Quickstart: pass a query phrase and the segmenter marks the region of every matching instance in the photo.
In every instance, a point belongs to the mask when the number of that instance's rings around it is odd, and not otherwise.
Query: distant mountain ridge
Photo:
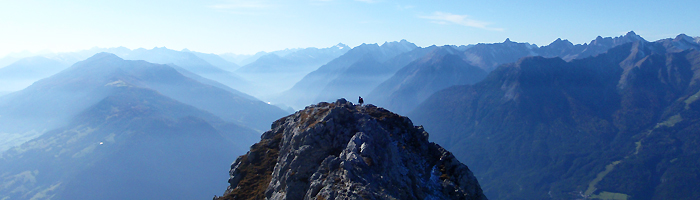
[[[209,198],[221,188],[226,186],[226,182],[216,181],[221,169],[230,167],[230,160],[243,153],[249,145],[258,140],[260,131],[270,127],[270,121],[288,114],[278,108],[263,102],[239,95],[237,91],[176,66],[150,63],[142,60],[125,60],[111,53],[99,53],[54,75],[36,82],[26,89],[0,97],[0,124],[3,150],[0,155],[0,199],[140,199],[144,198],[195,199]]]
[[[434,47],[421,48],[414,45],[407,49],[418,49],[415,53],[403,51],[383,59],[373,59],[382,53],[376,52],[366,56],[361,56],[365,53],[356,53],[363,49],[371,49],[366,45],[360,45],[344,55],[311,73],[277,98],[272,98],[273,102],[292,106],[297,108],[311,102],[320,101],[327,101],[337,98],[355,98],[359,96],[367,95],[367,100],[392,109],[400,113],[409,112],[432,92],[454,85],[476,83],[484,77],[483,72],[473,72],[481,75],[475,75],[473,80],[465,81],[458,81],[448,84],[428,82],[411,82],[418,80],[427,81],[420,79],[410,80],[406,74],[400,75],[395,73],[412,62],[421,59],[432,59],[426,53]],[[500,65],[514,62],[523,57],[532,56],[559,57],[567,60],[592,56],[602,53],[613,47],[626,43],[636,41],[646,41],[632,31],[623,36],[615,37],[598,37],[589,44],[572,45],[569,41],[558,39],[550,45],[539,47],[533,44],[512,42],[508,39],[502,43],[469,45],[465,46],[445,46],[440,48],[450,48],[449,52],[458,56],[467,63],[462,63],[462,67],[475,66],[488,73]],[[410,97],[399,97],[394,94],[399,83],[404,86],[411,85],[432,85],[426,94],[406,93]],[[400,42],[386,43],[398,46],[410,43],[404,40]],[[442,76],[438,78],[431,81],[444,81]],[[413,66],[414,70],[428,70]],[[396,56],[407,54],[402,58]],[[387,83],[390,79],[394,79],[391,83]],[[400,99],[407,99],[402,103]],[[397,59],[392,61],[393,56]],[[412,71],[407,69],[401,70]]]
[[[204,53],[193,51],[186,49],[181,50],[184,52],[188,52],[192,53],[198,57],[215,66],[221,69],[232,72],[239,68],[241,67],[235,63],[229,61],[216,54],[206,53]]]
[[[341,43],[334,46],[322,49],[310,47],[311,48],[300,49],[282,56],[274,53],[270,53],[262,56],[253,62],[242,67],[235,71],[239,73],[246,73],[280,71],[311,71],[318,67],[343,54],[349,50],[348,46]],[[306,69],[310,66],[317,66],[310,70]]]
[[[102,89],[104,85],[119,85],[143,87],[155,90],[169,97],[215,114],[227,121],[250,127],[259,130],[263,130],[269,127],[269,121],[287,113],[280,109],[263,102],[229,92],[221,86],[214,86],[201,83],[185,76],[170,66],[154,64],[143,61],[130,61],[122,59],[113,54],[105,53],[99,53],[87,60],[79,62],[64,71],[45,79],[40,80],[24,90],[0,97],[0,131],[5,137],[22,138],[8,145],[13,146],[37,136],[44,131],[57,128],[68,119],[78,113],[109,95],[109,90]]]
[[[248,90],[252,89],[247,80],[231,72],[223,69],[235,69],[239,67],[235,64],[227,61],[217,55],[201,53],[187,50],[179,51],[168,49],[164,47],[149,49],[143,49],[143,48],[131,50],[124,47],[119,47],[115,48],[94,48],[87,50],[73,52],[44,54],[43,57],[62,63],[62,65],[67,67],[79,61],[85,60],[95,54],[102,52],[107,52],[112,53],[122,58],[130,60],[145,60],[149,62],[161,64],[174,64],[197,74],[217,81],[238,90]],[[36,78],[28,81],[34,82],[59,71],[52,71],[46,76]],[[36,68],[41,66],[33,66]]]
[[[287,90],[300,80],[307,74],[317,69],[321,66],[338,57],[346,53],[351,48],[341,43],[334,46],[320,49],[316,48],[310,48],[300,49],[281,56],[274,52],[262,56],[255,61],[242,67],[235,71],[237,73],[251,81],[255,88],[255,93],[251,94],[261,97],[266,97]]]
[[[405,40],[397,42],[387,42],[381,45],[373,44],[363,44],[348,51],[348,52],[320,67],[316,70],[308,74],[290,89],[282,93],[275,101],[295,107],[300,107],[319,99],[320,91],[330,82],[341,74],[356,62],[362,59],[373,59],[377,62],[383,62],[402,53],[407,52],[417,47],[416,45]],[[331,101],[338,98],[334,98],[326,101]]]
[[[418,47],[395,56],[383,62],[380,62],[370,56],[366,56],[354,63],[325,86],[317,98],[318,102],[324,99],[330,99],[334,97],[346,97],[363,96],[369,94],[372,90],[391,77],[402,68],[415,60],[425,56],[433,47],[423,48]],[[371,101],[376,104],[379,101]]]
[[[455,85],[472,84],[482,80],[488,74],[483,70],[475,66],[468,64],[455,48],[450,46],[434,47],[429,53],[402,68],[390,78],[376,87],[372,92],[367,95],[367,99],[372,99],[377,105],[381,105],[394,110],[398,113],[405,113],[410,111],[427,97],[440,90]]]
[[[477,44],[464,50],[464,56],[467,62],[473,65],[481,68],[488,72],[492,71],[501,64],[512,63],[523,57],[530,56],[559,57],[567,61],[578,58],[584,58],[604,53],[609,49],[622,44],[638,41],[647,41],[631,30],[626,35],[613,38],[611,37],[603,37],[599,36],[587,44],[578,44],[574,45],[570,41],[559,38],[548,45],[539,47],[533,44],[512,42],[508,39],[502,43],[484,44]]]

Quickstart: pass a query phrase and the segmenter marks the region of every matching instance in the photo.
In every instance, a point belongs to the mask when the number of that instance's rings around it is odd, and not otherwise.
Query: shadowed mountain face
[[[371,62],[370,59],[374,59],[374,62],[382,63],[402,53],[411,51],[416,48],[415,44],[403,40],[399,42],[388,42],[380,46],[376,44],[364,44],[350,50],[341,56],[331,61],[305,76],[290,89],[282,93],[280,97],[274,99],[275,102],[279,102],[290,106],[300,108],[318,99],[320,92],[332,81],[354,64],[361,60],[364,62]],[[339,97],[334,97],[331,99],[336,99]],[[325,102],[330,100],[323,99]]]
[[[0,154],[0,186],[0,198],[16,199],[153,199],[158,198],[181,199],[196,199],[211,198],[210,194],[226,184],[217,180],[221,170],[230,166],[229,160],[242,153],[258,134],[249,129],[225,122],[214,115],[176,101],[162,95],[155,91],[131,85],[114,84],[101,86],[98,90],[107,90],[109,95],[78,114],[65,126],[48,132],[37,138]]]
[[[481,80],[486,76],[486,72],[479,68],[471,65],[466,62],[458,55],[458,51],[449,46],[436,47],[429,53],[402,68],[390,78],[379,85],[366,97],[374,103],[394,110],[398,113],[406,113],[410,111],[421,102],[437,91],[455,85],[473,84]]]
[[[421,127],[414,126],[409,119],[372,105],[359,106],[341,99],[332,104],[324,102],[309,106],[302,110],[274,122],[271,130],[264,133],[260,142],[252,146],[248,153],[238,158],[231,166],[229,185],[224,196],[218,199],[416,199],[486,199],[476,179],[467,166],[459,162],[452,154],[438,145],[428,142],[428,133]]]
[[[472,86],[456,86],[437,92],[409,115],[419,124],[423,124],[432,134],[431,139],[452,151],[477,174],[487,196],[494,199],[570,199],[583,198],[684,199],[700,198],[700,188],[697,170],[698,152],[696,129],[700,121],[696,99],[700,86],[700,50],[693,48],[670,47],[667,41],[650,42],[638,41],[617,46],[598,56],[566,62],[559,58],[528,57],[513,64],[504,65],[495,70],[484,80]]]
[[[132,86],[153,89],[166,96],[214,114],[227,121],[250,127],[259,130],[266,130],[269,126],[269,121],[287,114],[280,109],[260,101],[237,95],[215,86],[207,85],[186,77],[170,66],[154,64],[143,61],[127,61],[108,53],[100,53],[55,75],[37,82],[31,86],[21,91],[0,97],[0,132],[7,138],[14,138],[9,146],[17,145],[46,131],[62,126],[73,116],[111,94],[109,90],[104,90],[104,85]]]
[[[463,56],[467,62],[488,72],[492,71],[501,64],[510,63],[514,62],[523,57],[537,55],[537,46],[527,43],[519,43],[513,42],[508,39],[502,43],[486,44],[479,44],[467,49],[463,52]]]
[[[364,96],[368,94],[380,84],[388,79],[404,66],[424,56],[436,47],[414,48],[413,50],[397,55],[390,59],[380,63],[373,56],[367,55],[350,66],[343,72],[325,86],[322,91],[317,97],[317,101],[322,101],[340,97],[349,97]]]

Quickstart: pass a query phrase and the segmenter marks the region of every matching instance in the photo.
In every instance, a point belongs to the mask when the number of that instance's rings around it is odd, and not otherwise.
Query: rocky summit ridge
[[[270,130],[263,134],[260,142],[253,145],[248,153],[237,158],[230,171],[230,185],[221,199],[471,199],[486,199],[475,177],[466,165],[462,164],[448,151],[436,144],[428,141],[428,133],[420,126],[414,126],[409,119],[373,105],[356,105],[342,98],[333,103],[324,102],[313,105],[274,122]]]

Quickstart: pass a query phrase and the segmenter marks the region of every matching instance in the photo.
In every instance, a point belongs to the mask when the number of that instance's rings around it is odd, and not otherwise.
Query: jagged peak
[[[571,46],[575,45],[568,40],[562,40],[561,38],[557,38],[557,39],[548,45],[549,46],[560,46],[558,45],[567,46]]]
[[[333,46],[336,47],[340,49],[348,48],[348,46],[342,43],[339,43]]]
[[[637,41],[647,41],[639,35],[637,34],[633,31],[630,31],[623,37],[628,39],[632,42]]]
[[[605,38],[601,36],[597,36],[595,39],[590,42],[590,45],[600,45],[607,40],[611,40],[613,38],[609,37],[605,37]]]
[[[612,47],[631,42],[642,41],[646,41],[645,39],[638,35],[633,31],[630,31],[624,35],[615,37],[616,38],[608,37],[597,36],[596,39],[590,42],[589,45],[604,46]]]

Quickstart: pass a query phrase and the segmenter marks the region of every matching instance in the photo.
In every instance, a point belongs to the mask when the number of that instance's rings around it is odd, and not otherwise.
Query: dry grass
[[[246,199],[265,199],[264,194],[271,180],[272,173],[277,162],[277,159],[279,155],[279,144],[283,135],[281,132],[275,135],[272,139],[262,141],[252,146],[249,154],[253,154],[262,156],[258,159],[255,159],[249,162],[246,155],[242,158],[243,162],[240,166],[242,178],[235,189],[231,193],[219,198],[219,200]]]
[[[320,104],[319,103],[320,107],[315,109],[309,110],[305,110],[300,113],[299,120],[297,123],[297,127],[301,127],[302,125],[306,126],[303,128],[309,128],[314,126],[320,121],[317,117],[325,116],[325,114],[335,107],[335,105],[324,102]]]

